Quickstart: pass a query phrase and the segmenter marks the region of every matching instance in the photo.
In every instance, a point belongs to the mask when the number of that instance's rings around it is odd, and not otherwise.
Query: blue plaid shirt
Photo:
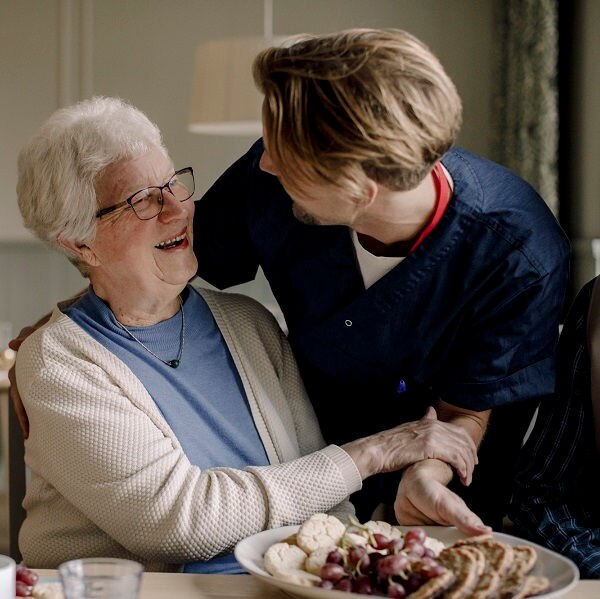
[[[517,533],[571,558],[579,567],[583,578],[600,578],[600,494],[598,490],[600,460],[595,446],[591,400],[590,361],[586,338],[587,317],[594,280],[588,283],[578,295],[568,315],[560,338],[558,350],[558,389],[555,395],[542,402],[534,429],[521,454],[515,492],[510,515],[515,524]]]

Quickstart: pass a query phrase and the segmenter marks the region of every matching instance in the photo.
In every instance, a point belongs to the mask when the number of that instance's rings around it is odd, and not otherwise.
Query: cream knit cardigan
[[[184,562],[206,560],[231,550],[239,540],[265,529],[300,523],[313,513],[335,509],[342,517],[353,511],[346,497],[361,487],[362,481],[353,461],[339,446],[325,446],[313,410],[309,403],[288,343],[271,315],[258,303],[244,296],[201,290],[231,352],[245,389],[254,420],[271,465],[240,470],[222,467],[202,470],[189,462],[176,437],[144,387],[127,366],[59,310],[55,310],[48,324],[31,335],[21,346],[17,362],[18,385],[31,423],[25,458],[32,475],[23,504],[28,514],[20,532],[20,548],[28,566],[53,568],[65,560],[87,556],[110,556],[137,559],[150,570],[175,570]]]

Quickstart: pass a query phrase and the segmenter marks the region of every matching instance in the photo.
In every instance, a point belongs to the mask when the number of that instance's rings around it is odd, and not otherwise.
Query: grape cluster
[[[16,568],[16,595],[19,597],[27,597],[31,596],[33,587],[34,587],[38,579],[38,577],[36,573],[23,565],[19,564]]]
[[[428,581],[444,573],[446,569],[436,560],[433,552],[424,545],[426,535],[422,529],[410,529],[402,539],[388,539],[385,535],[378,533],[369,533],[369,544],[374,551],[369,552],[365,546],[341,547],[330,551],[321,570],[321,581],[318,586],[322,588],[371,595],[376,594],[398,599],[404,599]]]

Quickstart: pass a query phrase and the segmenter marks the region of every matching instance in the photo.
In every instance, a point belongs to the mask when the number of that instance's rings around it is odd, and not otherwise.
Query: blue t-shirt
[[[130,337],[118,324],[107,304],[96,295],[92,288],[64,312],[95,339],[124,362],[146,388],[175,434],[190,462],[202,469],[217,467],[245,468],[249,465],[268,465],[268,459],[251,414],[247,398],[240,378],[224,339],[206,302],[192,287],[188,286],[182,294],[185,323],[184,346],[179,366],[175,369],[163,363]],[[180,345],[182,318],[181,311],[169,319],[148,327],[128,327],[134,336],[166,362],[177,358]],[[231,553],[206,562],[196,562],[184,565],[184,571],[211,573],[237,573],[242,571]]]

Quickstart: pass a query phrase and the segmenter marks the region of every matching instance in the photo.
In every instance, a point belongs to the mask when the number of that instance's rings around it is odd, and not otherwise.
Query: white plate
[[[294,596],[309,599],[332,599],[346,597],[349,595],[340,591],[322,589],[317,587],[305,587],[276,579],[265,570],[263,562],[263,555],[272,544],[279,542],[298,531],[299,526],[288,526],[282,528],[267,530],[244,539],[235,548],[235,558],[246,571],[267,583],[275,586]],[[560,597],[575,586],[579,579],[578,569],[572,561],[556,553],[531,542],[503,533],[494,533],[494,538],[510,545],[529,545],[537,550],[538,560],[532,574],[546,576],[550,582],[550,591],[535,597],[547,599]],[[439,539],[447,545],[464,536],[455,528],[449,527],[426,526],[422,527],[428,536]],[[412,527],[398,527],[404,531]]]

